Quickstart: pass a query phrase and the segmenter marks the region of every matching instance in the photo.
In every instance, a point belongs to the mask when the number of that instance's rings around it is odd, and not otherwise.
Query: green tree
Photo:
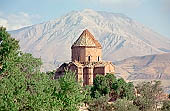
[[[58,92],[57,97],[59,101],[60,105],[58,106],[60,106],[60,110],[63,111],[78,111],[80,106],[82,103],[84,99],[85,98],[83,94],[83,90],[80,84],[80,83],[77,82],[76,77],[74,73],[69,71],[66,71],[64,76],[60,78],[59,78],[58,82],[59,81],[60,88]]]
[[[110,88],[113,88],[113,83],[115,83],[117,79],[116,78],[114,74],[110,74],[108,73],[105,77],[107,81],[107,85],[108,84]]]
[[[49,71],[45,73],[51,77],[51,79],[54,79],[55,74],[56,70],[51,70],[53,71]]]
[[[112,111],[139,111],[139,108],[133,104],[133,102],[126,99],[120,99],[116,100],[113,104],[113,108],[114,110]]]
[[[101,96],[106,96],[104,95],[109,94],[110,88],[109,86],[108,88],[108,82],[105,76],[101,75],[96,75],[96,78],[94,79],[93,86],[91,90],[92,90],[92,95],[91,93],[92,97],[97,98]]]
[[[51,80],[48,75],[44,74],[46,73],[40,73],[36,68],[38,67],[34,67],[34,65],[39,64],[37,59],[37,63],[35,59],[36,58],[30,58],[30,55],[24,54],[18,63],[20,63],[12,70],[14,71],[13,73],[9,73],[8,76],[3,77],[0,81],[0,109],[9,110],[15,110],[13,111],[20,110],[30,110],[53,109],[57,109],[57,103],[59,103],[54,101],[57,101],[57,97],[55,95],[53,96],[54,91],[56,94],[58,90],[58,86],[57,81]]]
[[[87,86],[89,85],[85,86],[84,85],[83,92],[84,98],[83,102],[85,103],[85,106],[87,106],[87,104],[90,104],[88,103],[92,101],[91,92],[91,86]]]
[[[58,85],[57,81],[53,80],[51,80],[49,76],[44,73],[39,72],[39,59],[37,59],[33,58],[30,54],[24,54],[22,55],[21,55],[16,65],[15,69],[9,69],[14,71],[12,72],[14,73],[9,73],[7,76],[3,77],[0,81],[0,109],[15,111],[18,110],[46,110],[54,110],[58,109],[58,102],[57,97],[53,94],[58,92]]]
[[[110,98],[109,95],[104,95],[106,96],[101,96],[98,98],[94,98],[94,99],[90,101],[88,105],[89,105],[88,110],[91,111],[112,111],[112,105],[107,102],[111,99]]]
[[[0,79],[0,109],[4,111],[8,111],[29,110],[58,110],[58,103],[59,103],[55,94],[58,90],[58,85],[57,81],[52,81],[49,77],[49,76],[45,74],[40,72],[40,67],[42,63],[40,59],[35,58],[30,54],[25,53],[25,54],[20,51],[19,52],[19,48],[18,41],[10,37],[11,36],[7,33],[5,28],[1,27],[0,30],[0,63],[2,66],[0,74],[1,78]]]
[[[101,75],[97,75],[95,79],[94,78],[93,86],[91,90],[91,95],[93,98],[97,98],[101,96],[105,96],[105,95],[109,94],[109,95],[111,98],[111,100],[115,100],[119,98],[127,98],[129,100],[133,100],[134,98],[134,88],[133,83],[129,82],[130,83],[125,82],[123,78],[115,79],[117,78],[113,75],[115,74],[108,74],[105,76]]]
[[[164,102],[163,100],[163,107],[162,105],[161,111],[170,111],[170,101],[169,100],[165,100]]]
[[[16,64],[15,63],[18,59],[18,54],[20,53],[19,48],[18,41],[13,38],[10,37],[10,33],[9,35],[7,31],[6,33],[6,28],[2,27],[0,27],[0,63],[2,68],[0,70],[0,76],[2,77],[8,74],[10,68],[15,67]]]
[[[134,98],[134,87],[133,83],[129,82],[127,84],[123,78],[119,78],[118,80],[117,78],[117,81],[113,83],[112,88],[112,89],[114,92],[114,97],[117,97],[114,99],[122,98],[120,99],[127,98],[129,100],[133,100]]]
[[[139,96],[136,97],[134,101],[134,104],[137,106],[139,106],[139,109],[143,111],[151,111],[156,109],[156,106],[158,102],[160,102],[158,98],[162,93],[163,91],[161,87],[161,82],[159,81],[153,81],[151,82],[145,82],[138,84],[136,88]]]

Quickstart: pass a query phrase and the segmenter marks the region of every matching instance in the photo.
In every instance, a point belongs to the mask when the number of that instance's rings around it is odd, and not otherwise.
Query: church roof
[[[77,46],[90,46],[95,47],[102,48],[100,44],[90,32],[86,29],[86,31],[85,29],[77,40],[76,40],[72,46],[72,47]]]

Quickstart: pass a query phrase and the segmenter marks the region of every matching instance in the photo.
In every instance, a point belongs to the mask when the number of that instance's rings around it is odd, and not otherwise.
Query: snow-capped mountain
[[[116,61],[121,60],[130,57],[135,56],[139,56],[169,52],[170,52],[170,40],[162,36],[141,24],[122,14],[96,11],[90,9],[86,9],[81,11],[74,11],[67,14],[59,18],[50,21],[13,31],[10,31],[13,37],[20,41],[20,45],[22,50],[26,52],[32,53],[36,57],[41,57],[44,62],[47,69],[54,69],[53,65],[59,62],[70,61],[71,59],[71,46],[74,42],[77,39],[84,29],[88,29],[96,38],[101,44],[103,48],[103,60]]]

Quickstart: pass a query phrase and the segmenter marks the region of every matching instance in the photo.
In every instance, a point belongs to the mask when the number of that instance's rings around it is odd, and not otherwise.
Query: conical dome
[[[86,30],[88,29],[84,30],[82,34],[80,36],[74,43],[72,46],[72,47],[81,46],[88,46],[86,47],[90,46],[91,47],[102,48],[100,44],[88,30]]]

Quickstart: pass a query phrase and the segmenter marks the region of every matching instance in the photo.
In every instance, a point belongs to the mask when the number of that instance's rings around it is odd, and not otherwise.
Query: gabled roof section
[[[74,43],[72,46],[72,47],[79,46],[90,46],[100,48],[102,48],[100,44],[88,30],[87,29],[83,31],[83,32],[80,36]]]

